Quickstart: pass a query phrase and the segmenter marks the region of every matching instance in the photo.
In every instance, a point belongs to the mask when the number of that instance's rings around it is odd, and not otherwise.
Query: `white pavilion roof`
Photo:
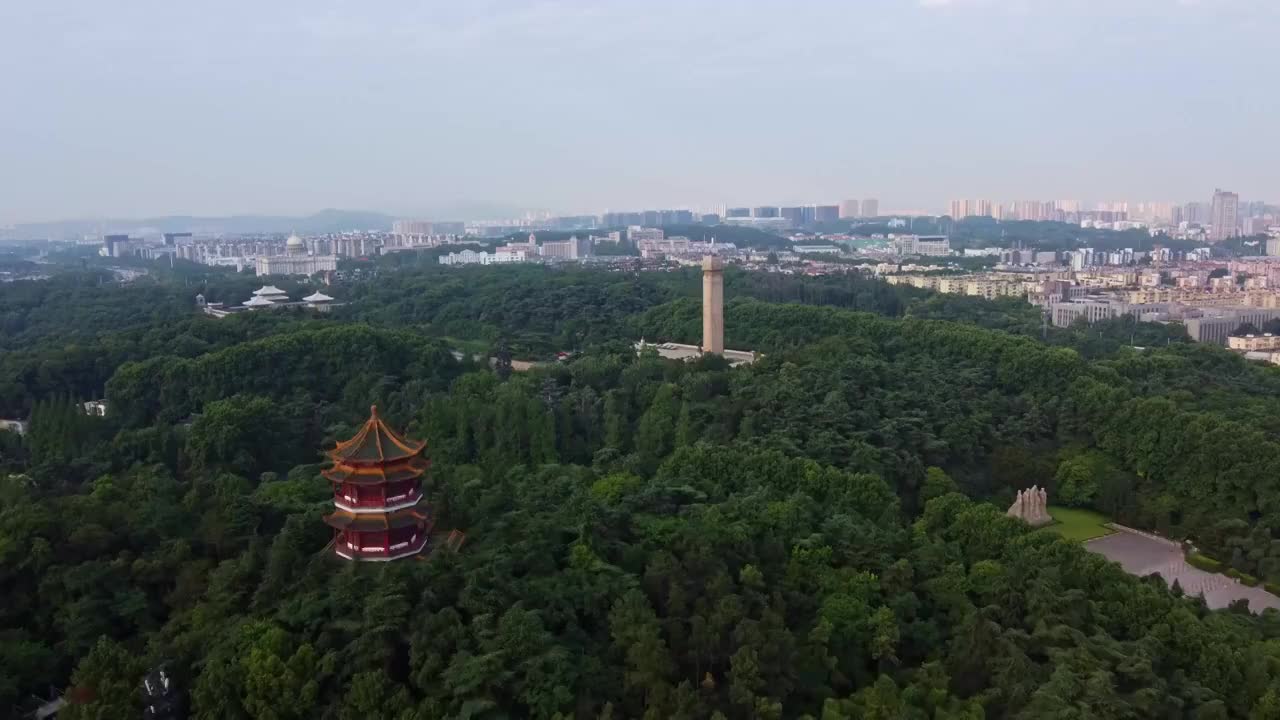
[[[329,302],[335,299],[318,291],[311,295],[304,297],[302,301],[309,303]]]
[[[256,307],[271,306],[277,304],[262,296],[256,296],[242,304],[246,307]]]
[[[288,294],[286,292],[274,286],[265,286],[253,292],[253,295],[258,296],[283,296]]]

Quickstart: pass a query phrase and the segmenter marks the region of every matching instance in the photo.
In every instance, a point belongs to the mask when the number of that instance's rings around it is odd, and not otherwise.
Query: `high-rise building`
[[[854,218],[859,217],[860,210],[859,201],[855,199],[846,199],[841,205],[840,214],[841,218]]]
[[[712,354],[723,354],[724,349],[723,282],[723,261],[716,255],[706,255],[703,260],[703,333],[702,352]]]
[[[1276,226],[1280,226],[1280,220],[1268,217],[1250,217],[1244,221],[1244,234],[1250,236],[1267,234],[1269,228]]]
[[[1015,215],[1018,220],[1039,221],[1047,219],[1045,216],[1045,204],[1039,201],[1018,201],[1015,205]]]
[[[1236,193],[1216,189],[1212,201],[1210,225],[1208,238],[1210,242],[1219,242],[1239,235],[1239,220],[1238,215],[1239,199]]]
[[[607,228],[625,227],[635,225],[642,225],[644,220],[643,213],[635,212],[609,212],[601,216],[600,227]]]
[[[109,234],[103,236],[103,244],[106,257],[121,257],[125,250],[130,244],[130,237],[126,234]]]
[[[428,240],[435,232],[431,222],[416,220],[395,220],[392,226],[392,237],[389,244],[395,247],[409,247],[427,244]]]
[[[1131,209],[1130,218],[1154,224],[1161,224],[1170,223],[1174,215],[1174,204],[1167,202],[1141,202]]]
[[[627,229],[627,240],[633,244],[643,241],[651,241],[664,239],[665,233],[661,228],[646,228],[638,226],[632,226]]]
[[[978,199],[974,200],[951,200],[949,215],[954,219],[978,216],[996,218],[1000,218],[1004,211],[1003,205],[986,199]]]
[[[877,217],[879,213],[878,204],[878,199],[873,198],[863,199],[861,206],[861,213],[862,217],[871,218]]]
[[[832,223],[838,221],[840,216],[840,210],[839,206],[833,205],[819,205],[814,208],[815,217],[815,221],[819,223]]]
[[[777,206],[759,206],[752,209],[751,217],[758,218],[772,218],[780,216]]]
[[[793,227],[801,227],[806,224],[805,212],[805,208],[796,206],[797,207],[784,207],[780,208],[780,217],[789,221]]]
[[[742,218],[751,217],[751,208],[739,207],[737,208],[729,208],[726,210],[725,217],[732,218]]]
[[[593,252],[593,246],[589,237],[581,238],[574,236],[569,239],[561,241],[546,241],[538,248],[538,253],[541,257],[565,260],[575,260],[592,256]]]

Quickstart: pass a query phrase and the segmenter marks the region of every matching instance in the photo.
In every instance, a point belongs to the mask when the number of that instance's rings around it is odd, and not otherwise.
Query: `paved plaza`
[[[1258,587],[1250,587],[1224,575],[1204,571],[1188,564],[1179,545],[1175,542],[1130,531],[1121,530],[1112,534],[1086,542],[1086,548],[1120,564],[1125,571],[1138,576],[1144,576],[1154,573],[1159,573],[1170,586],[1176,580],[1187,595],[1202,595],[1209,607],[1215,609],[1225,608],[1238,599],[1247,599],[1251,611],[1259,613],[1268,607],[1280,609],[1280,598]]]

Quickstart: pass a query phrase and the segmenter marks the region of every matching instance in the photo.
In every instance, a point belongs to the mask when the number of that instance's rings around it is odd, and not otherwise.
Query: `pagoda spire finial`
[[[370,413],[371,417],[376,418],[377,416],[377,406],[378,405],[374,404],[370,406]]]

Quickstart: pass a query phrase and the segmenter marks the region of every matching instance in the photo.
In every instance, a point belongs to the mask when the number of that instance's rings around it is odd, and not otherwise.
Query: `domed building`
[[[337,257],[333,255],[315,255],[310,253],[305,242],[295,233],[290,235],[285,244],[285,251],[283,255],[265,256],[258,257],[256,263],[256,272],[257,276],[272,275],[310,275],[337,269]]]

